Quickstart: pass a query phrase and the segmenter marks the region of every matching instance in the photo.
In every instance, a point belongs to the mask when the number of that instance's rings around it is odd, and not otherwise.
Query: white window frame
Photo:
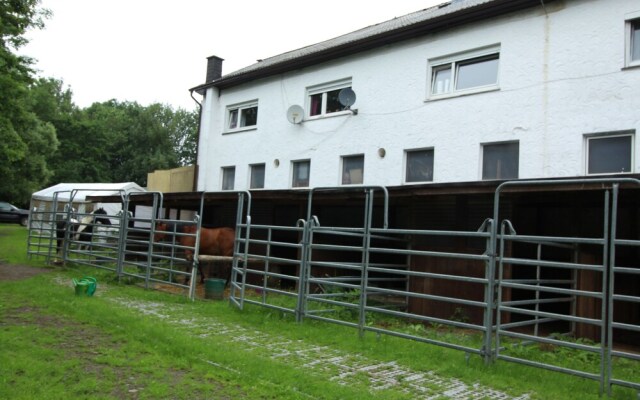
[[[340,80],[331,82],[307,87],[306,92],[306,110],[305,115],[307,120],[319,119],[329,117],[345,115],[351,115],[350,111],[345,109],[345,110],[328,113],[326,112],[327,100],[327,93],[334,91],[352,87],[352,79],[350,78]],[[311,116],[312,106],[311,97],[318,94],[322,94],[321,110],[319,114]]]
[[[408,149],[404,151],[404,159],[403,182],[406,184],[421,184],[427,182],[433,182],[435,174],[435,148],[431,147],[424,148]],[[407,180],[407,175],[409,167],[409,161],[410,153],[424,152],[428,152],[429,150],[432,154],[432,160],[431,169],[432,167],[431,176],[431,180],[411,181]]]
[[[264,163],[257,163],[255,164],[250,164],[249,167],[249,189],[263,189],[265,188],[266,180],[266,164]],[[254,174],[257,173],[257,172],[259,168],[262,168],[262,174],[263,172],[262,181],[262,185],[261,187],[255,186],[254,188],[253,184],[254,178]]]
[[[635,169],[635,131],[632,130],[628,131],[622,131],[590,134],[584,135],[584,168],[585,174],[590,176],[597,175],[604,175],[633,173]],[[589,148],[591,140],[605,139],[610,138],[615,138],[617,137],[630,137],[630,162],[629,171],[593,172],[592,174],[589,170],[589,160],[590,148]]]
[[[300,160],[293,160],[291,163],[291,178],[290,180],[292,189],[293,188],[306,188],[310,187],[310,176],[311,160],[309,159],[304,159]],[[302,163],[306,163],[308,166],[308,174],[307,181],[308,179],[307,185],[294,185],[296,178],[297,166],[301,165]]]
[[[455,97],[465,95],[492,91],[500,89],[499,84],[501,52],[501,47],[499,43],[492,45],[472,50],[434,58],[428,60],[427,101]],[[498,65],[496,72],[496,82],[490,84],[472,87],[467,89],[456,89],[459,67],[466,62],[481,58],[490,57],[497,54]],[[446,68],[447,67],[451,69],[450,85],[450,90],[442,93],[434,93],[435,73]]]
[[[636,11],[638,12],[630,13],[625,15],[625,67],[636,67],[640,66],[640,54],[638,59],[633,60],[633,48],[634,44],[633,39],[633,28],[632,30],[634,24],[640,24],[640,11]]]
[[[234,166],[223,166],[225,167],[221,167],[220,177],[220,186],[221,190],[234,190],[235,188],[235,179],[236,167]],[[232,188],[225,188],[225,176],[227,171],[233,171],[233,181],[231,187]]]
[[[223,133],[232,133],[244,131],[257,129],[257,119],[259,115],[256,118],[256,124],[252,125],[243,126],[239,126],[241,119],[242,111],[248,109],[256,107],[259,112],[258,101],[257,99],[251,101],[230,105],[226,107],[225,128]],[[237,126],[233,128],[231,127],[232,115],[233,111],[237,111]]]
[[[351,185],[360,185],[364,183],[365,163],[365,154],[353,154],[341,156],[340,161],[340,185],[346,186]],[[360,178],[361,182],[357,183],[350,183],[352,182],[345,183],[345,173],[348,171],[345,171],[346,166],[344,161],[351,158],[362,158],[362,169],[360,174]]]
[[[480,173],[479,179],[483,181],[500,180],[514,180],[520,178],[520,142],[517,140],[507,140],[505,141],[499,141],[495,142],[481,143],[480,150]],[[484,178],[484,172],[485,151],[486,147],[502,145],[514,144],[514,143],[518,145],[518,166],[517,176],[508,178],[503,177],[489,178]]]

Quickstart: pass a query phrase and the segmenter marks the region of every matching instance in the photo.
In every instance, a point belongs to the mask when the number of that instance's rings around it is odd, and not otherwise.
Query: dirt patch
[[[40,274],[47,273],[51,271],[50,269],[33,267],[29,266],[21,265],[12,265],[4,263],[0,260],[0,281],[15,281],[29,278]]]

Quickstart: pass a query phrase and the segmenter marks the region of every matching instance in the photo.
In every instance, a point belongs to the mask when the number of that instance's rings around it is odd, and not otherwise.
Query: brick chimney
[[[222,67],[223,59],[216,56],[211,56],[207,58],[206,84],[207,83],[214,81],[222,76]]]

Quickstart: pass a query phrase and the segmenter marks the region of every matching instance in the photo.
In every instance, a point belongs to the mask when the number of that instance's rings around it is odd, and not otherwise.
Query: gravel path
[[[346,385],[356,382],[362,382],[363,377],[369,381],[370,390],[374,393],[379,390],[388,389],[401,390],[416,399],[480,399],[503,400],[528,400],[530,395],[526,394],[515,397],[479,384],[469,385],[454,378],[444,378],[432,372],[417,372],[393,362],[382,362],[368,358],[358,354],[347,353],[328,346],[315,346],[301,340],[285,340],[270,336],[258,330],[249,330],[241,327],[224,324],[211,317],[188,319],[178,317],[188,309],[183,306],[152,302],[133,302],[129,300],[115,298],[111,300],[120,305],[163,320],[178,327],[194,337],[204,338],[214,335],[225,338],[231,343],[238,344],[244,349],[258,351],[269,354],[272,359],[282,359],[291,364],[299,365],[311,372],[315,371],[332,374],[333,381]],[[217,367],[226,368],[210,361],[203,360]]]

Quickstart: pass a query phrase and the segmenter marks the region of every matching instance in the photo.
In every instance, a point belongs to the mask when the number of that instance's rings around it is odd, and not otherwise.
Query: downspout
[[[193,95],[194,90],[190,90],[191,97],[195,102],[198,106],[199,111],[198,116],[197,132],[196,141],[196,149],[194,171],[194,179],[192,185],[192,191],[197,191],[197,185],[199,174],[199,166],[198,162],[199,148],[199,144],[201,129],[202,105]]]

